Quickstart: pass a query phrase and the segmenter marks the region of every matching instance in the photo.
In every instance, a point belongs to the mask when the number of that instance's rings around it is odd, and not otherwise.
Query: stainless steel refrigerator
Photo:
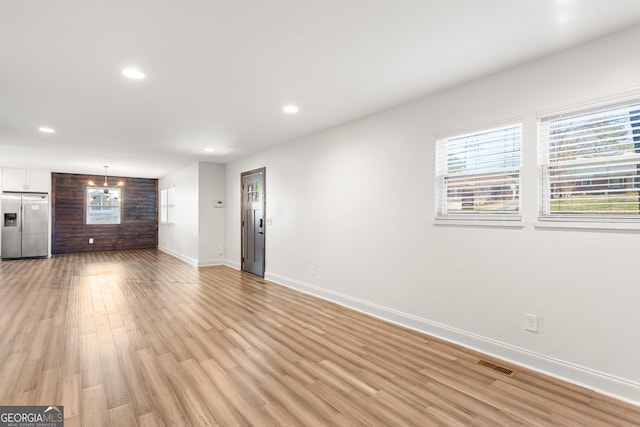
[[[4,192],[2,196],[1,216],[2,226],[0,230],[1,238],[1,258],[5,259],[31,257],[44,257],[48,255],[49,204],[48,195],[39,193],[10,193]]]

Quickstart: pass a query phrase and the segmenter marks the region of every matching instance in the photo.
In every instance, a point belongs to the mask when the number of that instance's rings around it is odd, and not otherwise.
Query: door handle
[[[263,228],[263,218],[260,218],[259,221],[259,225],[257,225],[261,228]]]

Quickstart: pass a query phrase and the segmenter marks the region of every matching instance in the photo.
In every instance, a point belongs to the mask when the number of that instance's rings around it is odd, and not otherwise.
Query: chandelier
[[[104,170],[104,180],[102,185],[103,187],[103,193],[108,196],[107,197],[107,201],[108,200],[110,199],[110,195],[108,179],[108,171],[109,165],[105,165],[103,166]],[[124,183],[123,181],[119,181],[116,185],[116,187],[121,187],[125,184]],[[95,182],[94,181],[90,181],[87,183],[91,186],[97,186]],[[114,199],[118,200],[118,197],[114,195]],[[96,196],[95,195],[92,199],[92,200],[96,198]]]

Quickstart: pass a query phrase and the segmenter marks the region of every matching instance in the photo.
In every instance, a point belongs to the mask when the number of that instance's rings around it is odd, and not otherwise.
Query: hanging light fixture
[[[104,172],[103,191],[106,196],[107,200],[111,199],[110,198],[109,186],[108,181],[108,170],[109,166],[104,164],[103,169],[104,167]],[[124,183],[123,181],[119,181],[116,185],[116,187],[121,187],[125,184]],[[94,181],[90,181],[87,183],[91,186],[96,186],[95,182]],[[117,200],[119,198],[116,196],[113,197]],[[92,200],[96,198],[96,196],[95,195],[92,199]]]

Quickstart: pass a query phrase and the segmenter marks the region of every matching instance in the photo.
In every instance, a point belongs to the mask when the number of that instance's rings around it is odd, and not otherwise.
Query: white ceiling
[[[0,166],[43,168],[58,172],[101,174],[104,163],[110,165],[109,175],[158,178],[198,160],[221,163],[396,105],[421,96],[640,23],[640,1],[630,0],[137,0],[0,0]],[[126,66],[138,66],[148,77],[141,81],[126,80],[120,73]],[[285,103],[296,103],[302,111],[294,117],[280,112]],[[57,133],[49,135],[38,132],[38,126],[54,127]]]

